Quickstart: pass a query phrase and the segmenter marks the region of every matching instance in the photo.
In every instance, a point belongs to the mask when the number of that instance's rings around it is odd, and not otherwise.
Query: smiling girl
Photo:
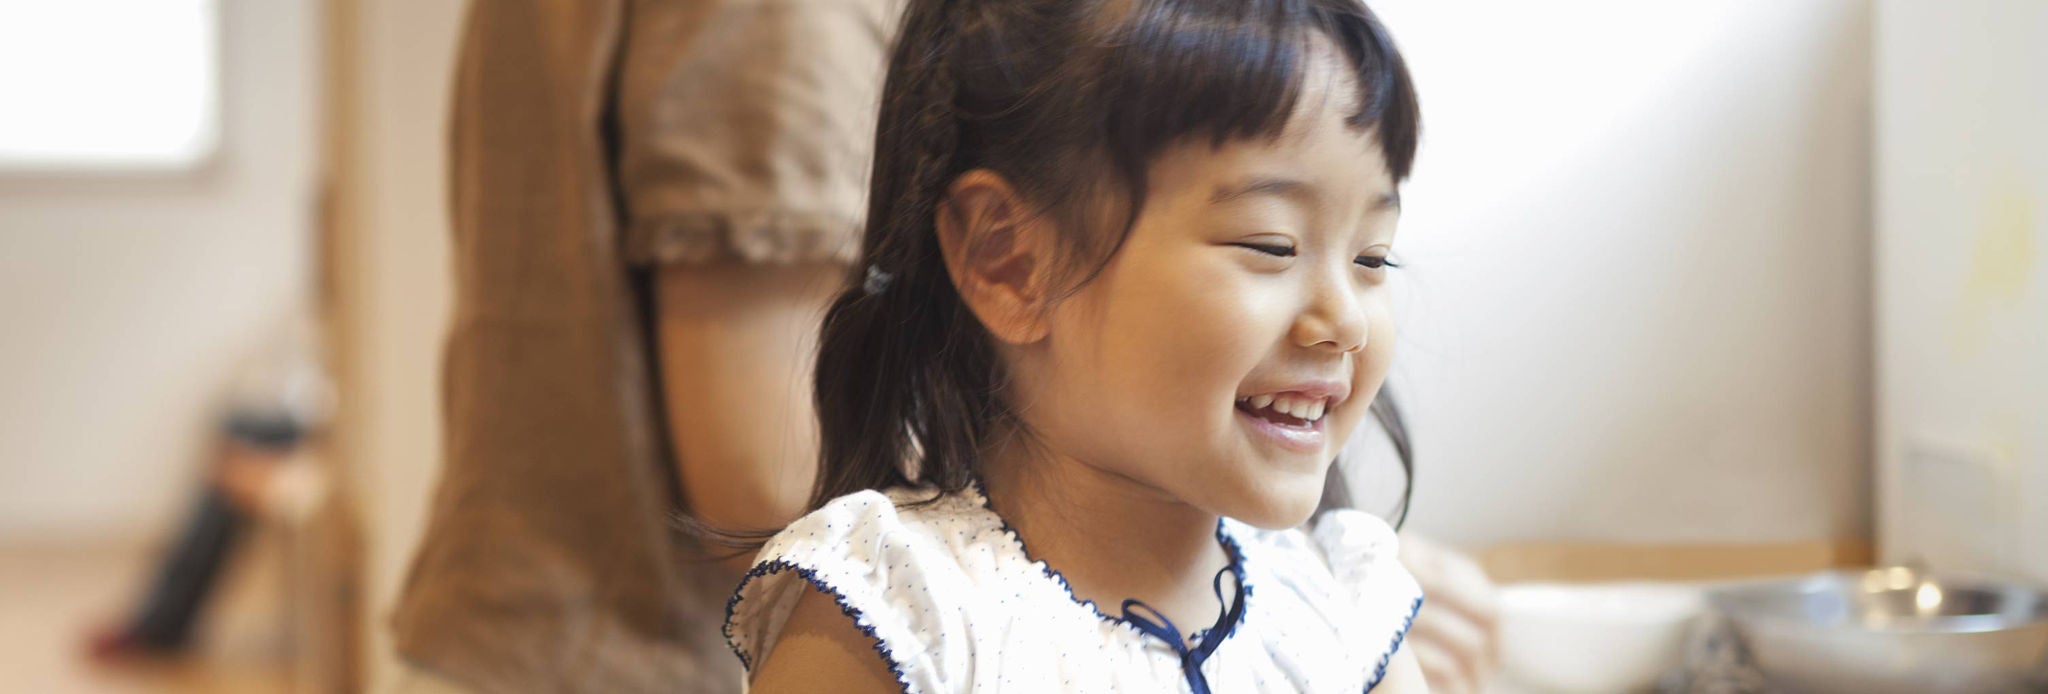
[[[1385,28],[1357,0],[911,0],[887,75],[861,272],[826,314],[816,374],[823,455],[811,512],[770,539],[728,606],[727,633],[757,692],[1423,691],[1421,676],[1400,643],[1423,600],[1383,520],[1351,509],[1318,510],[1333,459],[1367,414],[1388,370],[1395,333],[1387,287],[1400,195],[1416,146],[1419,111],[1409,75]]]

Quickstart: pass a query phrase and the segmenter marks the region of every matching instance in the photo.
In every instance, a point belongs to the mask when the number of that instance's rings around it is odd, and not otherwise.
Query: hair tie
[[[887,290],[894,279],[894,274],[880,270],[878,266],[871,264],[866,269],[865,278],[862,285],[865,294],[869,296],[877,295]]]

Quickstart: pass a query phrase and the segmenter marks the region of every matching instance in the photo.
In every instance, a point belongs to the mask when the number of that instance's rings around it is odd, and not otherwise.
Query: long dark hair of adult
[[[1147,195],[1147,166],[1167,147],[1196,137],[1215,142],[1278,136],[1293,113],[1314,40],[1325,39],[1354,71],[1360,94],[1346,124],[1376,137],[1394,181],[1407,179],[1416,148],[1420,116],[1409,72],[1386,29],[1357,0],[910,0],[892,53],[880,109],[868,214],[858,263],[824,318],[816,368],[815,401],[821,439],[819,470],[809,509],[855,491],[918,484],[953,493],[972,483],[985,438],[1012,414],[1000,396],[1005,376],[984,328],[963,304],[944,267],[934,225],[947,185],[969,169],[992,169],[1058,221],[1072,267],[1064,268],[1074,289],[1092,279],[1122,245]],[[1405,520],[1412,483],[1412,453],[1399,409],[1384,388],[1370,409],[1390,434],[1407,477],[1399,514]],[[1333,466],[1323,505],[1349,505],[1340,465]]]

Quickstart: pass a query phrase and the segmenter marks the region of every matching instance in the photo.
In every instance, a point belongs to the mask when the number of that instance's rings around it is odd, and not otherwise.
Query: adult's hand
[[[1495,587],[1475,561],[1459,552],[1419,536],[1403,535],[1400,545],[1400,559],[1421,585],[1426,601],[1409,634],[1408,641],[1431,689],[1435,694],[1478,694],[1484,690],[1498,668],[1496,633],[1498,618],[1498,594]]]

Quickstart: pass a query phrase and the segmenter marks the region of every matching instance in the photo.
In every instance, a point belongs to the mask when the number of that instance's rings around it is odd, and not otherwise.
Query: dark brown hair
[[[879,119],[870,200],[859,264],[824,318],[814,391],[823,445],[811,509],[851,492],[920,483],[956,492],[974,480],[979,446],[1010,413],[1000,395],[1005,378],[986,331],[962,303],[943,264],[934,223],[949,183],[966,171],[985,168],[1004,176],[1026,198],[1065,220],[1087,219],[1086,210],[1119,209],[1122,224],[1059,223],[1072,258],[1092,266],[1078,282],[1091,280],[1122,245],[1146,196],[1148,166],[1167,147],[1198,137],[1216,143],[1279,135],[1294,112],[1313,41],[1325,38],[1354,71],[1361,98],[1347,123],[1376,137],[1395,181],[1406,179],[1416,150],[1420,117],[1410,75],[1384,26],[1357,0],[910,0],[889,65]],[[1371,408],[1390,433],[1409,481],[1400,505],[1403,519],[1412,487],[1412,456],[1398,408],[1383,388]],[[1334,466],[1324,505],[1348,505],[1338,466]]]

